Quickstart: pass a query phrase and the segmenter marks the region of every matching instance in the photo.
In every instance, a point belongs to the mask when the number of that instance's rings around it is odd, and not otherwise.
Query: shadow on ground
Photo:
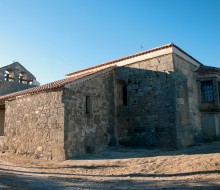
[[[211,190],[219,190],[220,188],[219,183],[218,186],[216,180],[220,174],[220,170],[215,170],[197,171],[180,173],[138,173],[134,171],[127,173],[109,173],[103,174],[98,172],[108,169],[114,169],[116,170],[124,167],[123,164],[119,165],[114,162],[110,162],[106,166],[105,161],[112,159],[122,159],[137,158],[159,156],[202,154],[220,153],[220,142],[213,142],[210,144],[206,144],[202,146],[195,146],[175,151],[166,149],[151,149],[136,147],[111,147],[109,150],[94,154],[84,156],[75,160],[68,160],[59,165],[43,167],[42,166],[30,167],[20,166],[9,163],[8,165],[0,163],[0,189],[45,189],[49,190],[64,189],[95,189],[99,190],[104,189],[106,190],[115,189],[123,190],[121,189],[161,189],[182,190],[186,189]],[[93,165],[80,164],[84,159],[86,164],[88,161],[97,160],[96,165]]]
[[[171,189],[175,190],[180,189],[180,190],[187,189],[212,190],[219,190],[220,187],[215,185],[212,180],[202,180],[190,182],[187,183],[183,180],[168,179],[158,180],[154,179],[157,177],[163,177],[183,176],[187,176],[199,174],[208,174],[209,172],[214,173],[219,173],[219,171],[209,171],[205,172],[197,172],[178,174],[167,175],[163,174],[148,174],[143,176],[148,178],[143,179],[139,180],[134,177],[144,177],[140,174],[130,175],[120,175],[102,176],[101,175],[102,179],[92,178],[88,179],[83,177],[79,174],[75,174],[70,177],[42,177],[44,176],[35,177],[25,174],[20,173],[19,175],[10,174],[8,173],[0,174],[0,189],[18,189],[16,190],[25,189],[45,189],[49,190],[64,189],[95,189],[99,190],[103,189],[107,190],[114,189],[150,189]],[[98,177],[95,174],[94,177]],[[6,172],[11,172],[10,170]]]
[[[220,153],[220,141],[214,141],[214,142],[203,144],[201,144],[193,146],[180,149],[166,148],[146,147],[139,147],[141,146],[136,147],[120,146],[110,147],[106,150],[98,153],[88,154],[71,159],[69,160],[97,160],[116,159],[120,159],[139,158],[146,157],[163,156],[172,155],[170,156],[186,154],[184,155],[201,154],[205,154]],[[212,148],[209,148],[211,144]]]

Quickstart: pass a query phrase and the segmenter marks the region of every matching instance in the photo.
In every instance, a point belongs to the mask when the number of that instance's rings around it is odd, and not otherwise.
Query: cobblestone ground
[[[5,154],[0,154],[0,189],[181,189],[191,189],[220,190],[220,142],[214,142],[212,143],[196,146],[180,150],[165,150],[137,148],[116,147],[100,153],[88,155],[74,160],[69,160],[59,163],[37,160],[24,157]]]

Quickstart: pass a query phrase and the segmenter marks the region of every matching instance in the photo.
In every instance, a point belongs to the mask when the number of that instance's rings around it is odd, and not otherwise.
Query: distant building
[[[0,117],[5,122],[1,127],[1,134],[0,149],[37,158],[47,159],[62,160],[71,158],[88,153],[104,150],[108,146],[120,144],[127,145],[181,147],[193,145],[195,141],[204,136],[211,137],[216,137],[220,135],[220,68],[206,66],[201,63],[174,44],[168,44],[145,51],[72,73],[66,74],[67,78],[44,85],[13,93],[0,96],[0,106],[3,110]]]
[[[35,76],[33,75],[23,67],[20,63],[16,62],[15,62],[11,64],[0,68],[0,95],[3,95],[15,92],[36,86],[40,85],[39,84],[36,80]]]

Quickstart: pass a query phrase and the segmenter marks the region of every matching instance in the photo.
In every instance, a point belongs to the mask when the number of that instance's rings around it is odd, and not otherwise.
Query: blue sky
[[[0,67],[9,64],[14,61],[18,61],[34,74],[39,82],[43,84],[64,78],[65,74],[95,65],[144,50],[172,42],[194,57],[204,64],[212,66],[220,67],[220,62],[219,58],[220,50],[220,0],[0,0]]]

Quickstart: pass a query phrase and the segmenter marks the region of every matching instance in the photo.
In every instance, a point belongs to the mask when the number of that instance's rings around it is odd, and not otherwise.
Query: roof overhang
[[[199,66],[202,64],[187,53],[182,50],[178,47],[174,45],[170,48],[172,48],[172,53],[176,54],[177,55],[189,62],[198,67]]]

